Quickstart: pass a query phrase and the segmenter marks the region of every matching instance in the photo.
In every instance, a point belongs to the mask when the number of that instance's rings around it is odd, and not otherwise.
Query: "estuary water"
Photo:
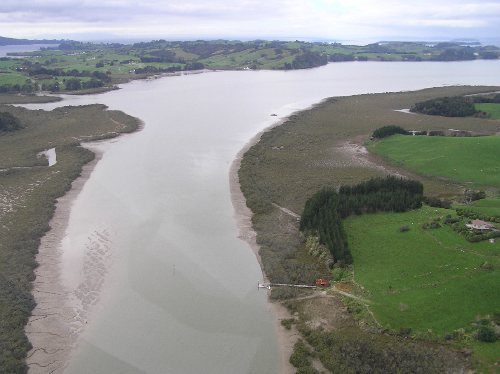
[[[159,373],[194,374],[280,373],[281,363],[274,318],[270,312],[265,292],[257,290],[257,281],[263,278],[258,262],[248,245],[239,239],[230,197],[228,174],[230,166],[238,151],[256,134],[297,110],[305,109],[327,97],[379,92],[404,91],[447,85],[500,85],[500,61],[470,61],[466,62],[359,62],[337,63],[314,69],[294,71],[241,71],[209,72],[133,82],[121,86],[120,90],[93,96],[64,96],[64,102],[26,107],[50,109],[56,106],[101,103],[139,118],[146,123],[142,131],[97,145],[104,153],[73,205],[66,234],[59,246],[62,252],[61,278],[68,293],[68,301],[85,326],[65,373]]]

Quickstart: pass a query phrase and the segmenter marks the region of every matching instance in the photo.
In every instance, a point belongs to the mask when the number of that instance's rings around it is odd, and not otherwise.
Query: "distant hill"
[[[54,39],[52,40],[36,40],[20,39],[1,37],[0,35],[0,46],[13,45],[23,45],[44,44],[59,44],[63,41]]]

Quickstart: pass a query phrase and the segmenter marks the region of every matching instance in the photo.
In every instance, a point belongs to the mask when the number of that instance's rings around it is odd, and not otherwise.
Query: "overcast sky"
[[[500,0],[267,0],[43,0],[0,0],[0,36],[19,38],[73,38],[79,40],[112,35],[120,37],[160,37],[172,40],[178,38],[215,38],[252,39],[308,38],[332,41],[353,40],[411,39],[420,40],[439,38],[446,40],[457,38],[500,38]]]

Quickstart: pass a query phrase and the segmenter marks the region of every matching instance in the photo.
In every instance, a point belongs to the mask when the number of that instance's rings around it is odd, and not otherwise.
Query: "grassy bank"
[[[500,155],[497,151],[500,147],[500,137],[496,136],[472,137],[447,137],[395,135],[380,141],[367,143],[367,147],[371,152],[385,156],[390,164],[400,166],[413,172],[428,177],[443,177],[453,181],[478,187],[498,187],[500,178]]]
[[[0,235],[3,239],[0,243],[0,373],[24,373],[28,370],[23,360],[31,346],[24,333],[24,327],[31,312],[35,305],[31,292],[34,275],[33,271],[37,265],[35,258],[41,238],[50,228],[49,222],[54,213],[58,196],[63,196],[71,187],[71,182],[79,176],[83,165],[94,159],[94,154],[80,146],[80,141],[113,137],[125,132],[137,131],[139,124],[138,120],[118,111],[107,111],[103,105],[95,105],[83,107],[66,107],[47,112],[43,111],[33,111],[6,105],[0,105],[0,112],[9,112],[19,119],[22,129],[15,131],[0,133]],[[39,152],[56,147],[57,163],[49,168],[45,157],[38,156]],[[8,102],[16,101],[9,97]],[[25,98],[19,98],[24,102]]]
[[[411,107],[414,103],[440,97],[494,91],[496,87],[447,87],[410,92],[363,95],[329,99],[310,110],[293,115],[283,124],[265,133],[258,144],[252,147],[244,156],[239,173],[240,180],[248,205],[254,213],[253,220],[258,242],[261,246],[260,252],[266,273],[272,281],[306,283],[319,274],[330,271],[308,252],[306,246],[299,233],[297,220],[275,207],[279,205],[301,215],[306,199],[325,186],[335,188],[341,185],[352,185],[387,173],[385,161],[377,155],[363,154],[361,146],[375,129],[389,125],[395,125],[414,130],[445,130],[451,128],[487,133],[498,132],[498,124],[484,119],[472,118],[447,118],[432,116],[419,116],[398,111]],[[426,194],[443,197],[458,196],[463,193],[463,187],[447,180],[427,178],[415,175],[395,166],[392,171],[420,179],[424,185]],[[420,317],[422,329],[426,318],[434,325],[427,328],[445,329],[457,322],[459,329],[469,316],[459,321],[453,319],[460,318],[452,313],[448,321],[433,321],[433,314]],[[420,261],[419,275],[424,274],[424,264],[434,264],[435,239],[422,237],[426,258]],[[482,280],[492,287],[495,279],[476,275],[472,279],[477,288]],[[379,305],[373,294],[369,299],[376,305],[374,310],[377,318],[385,312],[382,301]],[[413,326],[411,319],[405,320],[405,314],[397,309],[401,316],[397,323],[402,326]],[[273,290],[271,294],[272,298],[291,297],[293,293]],[[358,279],[360,271],[355,258],[354,265],[355,280],[363,287],[363,282]],[[455,252],[446,252],[442,261],[450,260]],[[394,272],[394,278],[404,270],[396,267],[388,272]],[[415,291],[415,302],[426,298]],[[339,277],[334,268],[334,273],[329,273],[331,280]],[[377,296],[388,298],[391,294],[383,295],[381,290]],[[334,327],[322,324],[322,329],[330,329]],[[421,360],[423,366],[426,359],[424,354]],[[358,307],[352,306],[351,310],[357,312]],[[366,216],[376,220],[378,216]],[[461,261],[458,267],[466,267]],[[363,297],[368,294],[365,287]],[[313,317],[309,317],[309,327]],[[365,241],[372,242],[368,236]],[[395,339],[392,344],[399,345]],[[409,236],[414,234],[410,229]],[[484,305],[486,299],[479,304]],[[391,262],[386,260],[389,267]]]

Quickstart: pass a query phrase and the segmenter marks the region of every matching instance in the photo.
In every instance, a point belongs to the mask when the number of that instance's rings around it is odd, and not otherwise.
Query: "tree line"
[[[464,117],[473,116],[476,112],[473,102],[462,97],[445,97],[441,98],[437,98],[414,104],[410,109],[411,112],[416,112],[429,115],[438,115],[448,117]]]
[[[403,128],[399,126],[393,125],[387,125],[389,126],[384,126],[378,129],[373,132],[372,137],[380,139],[394,135],[394,134],[411,135],[411,133]]]
[[[403,212],[421,207],[423,198],[423,186],[421,182],[389,176],[385,178],[374,178],[366,182],[351,186],[341,186],[338,192],[332,189],[324,189],[318,192],[306,201],[300,224],[300,230],[308,235],[314,235],[319,236],[319,242],[328,248],[336,263],[343,264],[351,264],[353,259],[349,249],[347,239],[342,220],[351,215],[360,215],[364,213],[389,212]]]
[[[465,117],[477,115],[480,113],[474,107],[474,103],[500,103],[500,93],[493,96],[477,96],[463,97],[459,96],[455,97],[445,97],[428,100],[414,104],[410,109],[410,111],[429,115],[438,115],[448,117]]]
[[[76,69],[69,70],[65,71],[62,69],[49,69],[41,67],[30,71],[29,75],[34,77],[39,76],[52,76],[50,77],[59,76],[86,77],[94,77],[103,81],[106,83],[111,83],[111,77],[107,74],[103,72],[97,70],[92,72],[85,70],[80,71]]]
[[[204,69],[204,64],[200,62],[191,62],[193,63],[188,63],[183,67],[179,65],[166,68],[151,66],[153,65],[149,65],[143,68],[136,68],[134,72],[136,74],[140,74],[163,73],[169,73],[179,71],[187,71],[200,70]]]
[[[285,70],[310,68],[325,65],[328,63],[328,58],[326,54],[322,54],[317,52],[312,52],[308,50],[304,50],[303,53],[295,57],[292,63],[285,63],[284,68]]]

